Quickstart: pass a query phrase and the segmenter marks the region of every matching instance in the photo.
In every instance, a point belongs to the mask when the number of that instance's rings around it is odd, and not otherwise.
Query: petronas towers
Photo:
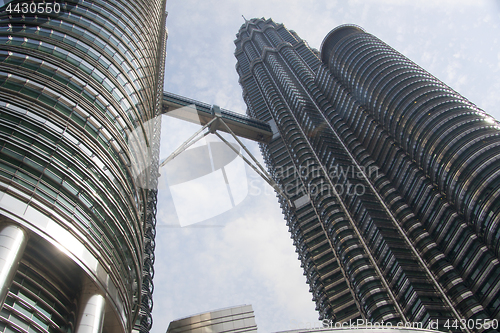
[[[284,194],[280,196],[280,202],[321,318],[337,322],[359,319],[381,322],[420,322],[425,326],[438,320],[441,328],[461,320],[485,321],[500,317],[500,268],[498,257],[500,246],[500,133],[498,123],[476,106],[380,40],[357,26],[346,25],[335,28],[325,38],[320,52],[312,48],[294,32],[271,20],[253,19],[242,25],[235,41],[238,75],[249,115],[269,123],[274,130],[273,141],[261,146],[268,168]]]

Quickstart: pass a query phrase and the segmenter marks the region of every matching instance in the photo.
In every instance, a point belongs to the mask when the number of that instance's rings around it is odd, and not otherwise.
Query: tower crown
[[[322,43],[321,48],[321,59],[323,63],[327,64],[329,60],[331,52],[335,46],[340,40],[349,35],[357,33],[366,33],[364,29],[356,25],[350,24],[346,24],[340,26],[333,29],[327,34]]]

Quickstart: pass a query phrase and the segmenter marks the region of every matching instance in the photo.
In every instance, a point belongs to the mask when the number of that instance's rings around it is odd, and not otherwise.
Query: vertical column
[[[105,299],[99,288],[97,288],[93,282],[87,280],[83,287],[80,297],[79,307],[78,322],[75,332],[78,333],[101,333],[104,319],[105,307]]]
[[[18,265],[24,252],[28,238],[26,232],[19,226],[11,224],[0,226],[0,308],[2,307],[6,298],[14,277],[17,271]]]

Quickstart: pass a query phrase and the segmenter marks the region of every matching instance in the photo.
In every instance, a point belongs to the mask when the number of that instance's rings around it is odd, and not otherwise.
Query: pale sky
[[[234,39],[243,21],[242,14],[248,19],[256,17],[270,18],[297,32],[311,47],[319,49],[323,39],[330,30],[342,24],[350,23],[359,25],[414,61],[494,117],[500,120],[500,46],[500,0],[367,0],[363,1],[305,0],[219,0],[215,1],[167,0],[169,38],[167,48],[165,90],[210,104],[214,104],[243,114],[246,108],[241,97],[241,89],[235,69]],[[169,188],[160,190],[157,227],[153,326],[152,333],[165,332],[170,321],[199,313],[242,304],[252,304],[260,333],[307,327],[308,323],[316,322],[318,316],[294,247],[275,195],[251,169],[246,168],[247,196],[240,204],[222,214],[187,228],[181,228]],[[163,120],[162,151],[169,152],[200,127],[168,118]],[[191,207],[193,214],[203,215],[207,208],[207,200]],[[245,141],[254,154],[262,161],[257,144]],[[209,204],[215,206],[225,198],[211,194]]]

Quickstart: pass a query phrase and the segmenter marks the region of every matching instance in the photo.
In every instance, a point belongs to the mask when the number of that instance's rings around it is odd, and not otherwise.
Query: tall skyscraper
[[[0,300],[3,305],[0,315],[0,332],[101,332],[129,332],[133,329],[148,332],[150,325],[156,197],[155,186],[159,141],[154,138],[159,132],[158,124],[152,121],[161,110],[166,36],[165,21],[165,0],[105,0],[50,2],[13,0],[1,8],[0,22]],[[145,143],[146,149],[136,149],[138,143]],[[152,168],[136,168],[147,164],[151,162]]]
[[[472,319],[481,322],[500,317],[500,267],[498,259],[500,248],[500,126],[490,116],[395,50],[357,26],[345,25],[332,30],[325,38],[320,52],[311,48],[292,31],[270,20],[253,19],[242,25],[235,41],[238,73],[249,115],[269,123],[274,130],[273,141],[260,145],[270,172],[285,194],[279,199],[321,319],[343,322],[352,319],[365,319],[377,322],[421,322],[424,326],[438,319],[441,326],[463,319]],[[466,331],[483,330],[476,326],[469,328],[459,324],[458,330]]]

